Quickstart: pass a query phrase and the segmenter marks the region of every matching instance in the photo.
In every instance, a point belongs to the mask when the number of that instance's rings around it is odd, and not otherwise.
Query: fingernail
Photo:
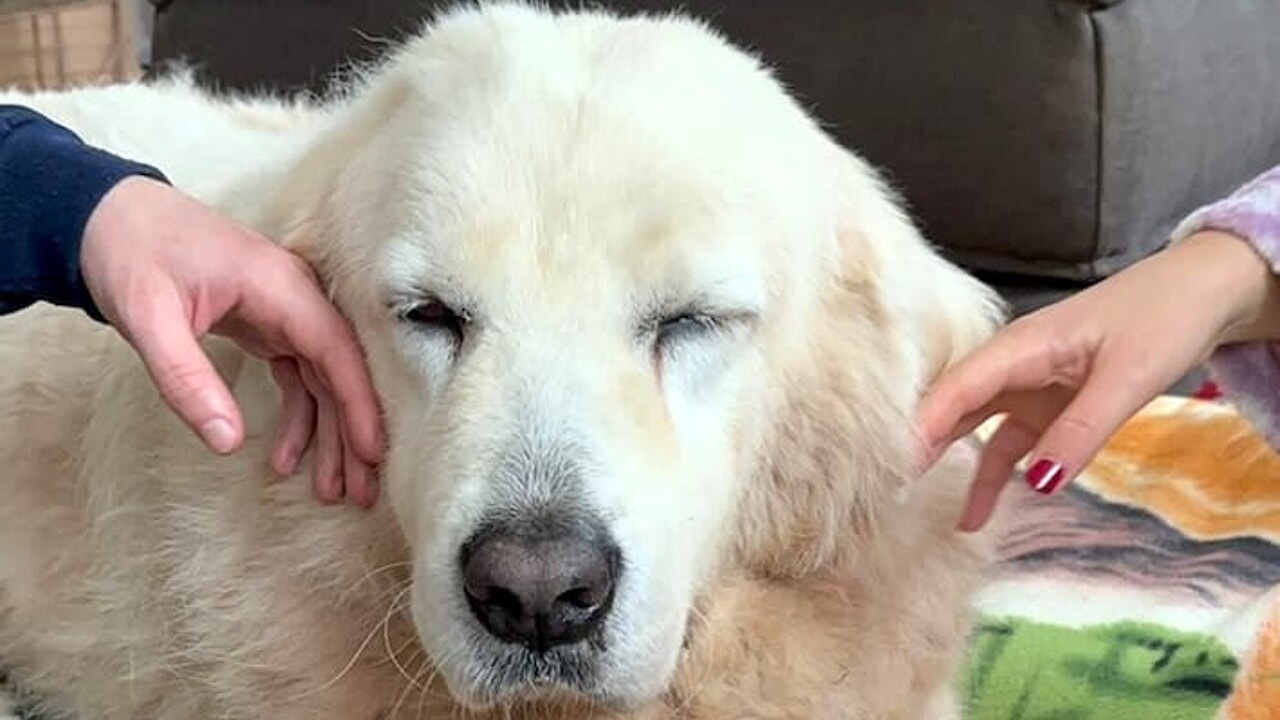
[[[1025,481],[1030,488],[1044,495],[1048,495],[1054,492],[1062,483],[1066,477],[1065,468],[1058,462],[1048,459],[1041,459],[1033,464],[1025,475]]]
[[[278,452],[276,463],[276,470],[280,477],[289,477],[296,471],[299,459],[297,454],[293,448],[287,448]]]
[[[340,486],[331,483],[327,483],[322,486],[317,484],[314,488],[314,492],[322,504],[333,505],[342,501],[343,497]]]
[[[228,453],[233,450],[235,441],[234,432],[229,422],[220,418],[206,422],[201,428],[201,434],[205,442],[216,452],[222,454]]]
[[[928,472],[936,461],[940,454],[936,448],[932,447],[928,447],[918,451],[914,460],[913,472],[917,477],[921,476]]]

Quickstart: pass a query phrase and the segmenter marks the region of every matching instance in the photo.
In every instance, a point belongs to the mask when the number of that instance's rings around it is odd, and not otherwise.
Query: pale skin
[[[959,529],[975,531],[989,520],[999,495],[1024,457],[1028,459],[1025,479],[1032,488],[1047,494],[1058,489],[1084,468],[1122,424],[1221,345],[1247,341],[1280,339],[1280,279],[1250,244],[1232,235],[1208,230],[1192,236],[1075,296],[1012,322],[988,342],[940,376],[918,406],[916,423],[926,468],[946,447],[997,414],[1007,415],[983,451]]]
[[[379,493],[375,470],[383,450],[381,415],[361,349],[350,325],[326,297],[311,269],[303,260],[248,229],[234,223],[168,185],[140,176],[121,181],[102,199],[85,226],[80,259],[83,278],[102,314],[140,355],[164,400],[215,453],[237,452],[244,440],[244,422],[235,400],[197,342],[208,332],[231,338],[251,354],[269,361],[283,396],[283,410],[270,461],[281,476],[292,474],[308,447],[313,450],[313,484],[317,498],[332,504],[346,499],[362,507],[372,507]]]

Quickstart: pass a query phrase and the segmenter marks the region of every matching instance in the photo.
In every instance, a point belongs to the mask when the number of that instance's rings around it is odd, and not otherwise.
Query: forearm
[[[94,317],[100,317],[80,275],[79,252],[84,227],[102,197],[121,180],[132,175],[144,175],[164,180],[156,169],[128,161],[84,144],[75,134],[31,110],[15,106],[0,106],[0,313],[11,312],[38,301],[81,308]]]
[[[1169,252],[1198,253],[1202,259],[1200,272],[1215,274],[1214,280],[1222,283],[1220,297],[1231,305],[1229,322],[1220,340],[1221,344],[1280,339],[1280,281],[1277,276],[1280,265],[1280,167],[1276,167],[1248,183],[1227,198],[1199,209],[1182,222],[1174,234],[1175,244]]]
[[[1167,252],[1180,255],[1179,261],[1205,281],[1211,289],[1209,296],[1223,303],[1223,327],[1215,341],[1216,346],[1247,342],[1280,340],[1280,277],[1248,238],[1215,230],[1205,230],[1190,235]]]
[[[1203,262],[1191,266],[1193,272],[1215,273],[1212,280],[1221,291],[1217,295],[1228,308],[1229,316],[1207,365],[1226,395],[1275,447],[1280,448],[1280,353],[1275,352],[1280,338],[1280,280],[1276,277],[1280,264],[1280,166],[1247,183],[1229,197],[1196,211],[1180,224],[1173,237],[1177,242],[1168,252],[1204,252]]]

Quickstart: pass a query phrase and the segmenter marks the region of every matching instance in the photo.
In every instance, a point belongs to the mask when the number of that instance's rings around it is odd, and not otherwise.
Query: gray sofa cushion
[[[1172,227],[1194,207],[1234,190],[1242,182],[1280,162],[1280,3],[1269,0],[1129,0],[1093,17],[1099,56],[1102,116],[1099,227],[1101,269],[1106,271],[1135,254],[1121,251],[1126,242],[1135,243],[1134,250],[1149,249],[1164,241]]]
[[[1280,160],[1280,3],[1261,0],[1114,0],[1105,3],[1062,0],[1001,0],[889,3],[847,2],[844,17],[832,25],[850,37],[843,50],[802,66],[798,84],[846,139],[892,172],[933,237],[971,269],[1087,282],[1109,274],[1158,248],[1181,216]]]
[[[929,235],[959,261],[990,279],[1022,309],[1056,298],[1145,256],[1160,245],[1175,222],[1199,204],[1214,199],[1280,159],[1280,2],[1267,0],[792,0],[604,0],[604,6],[661,10],[679,7],[708,18],[736,40],[758,50],[839,138],[890,172]],[[230,87],[318,88],[342,57],[368,57],[380,46],[368,36],[396,37],[441,2],[417,0],[177,0],[159,16],[154,43],[157,58],[191,57],[212,77]]]

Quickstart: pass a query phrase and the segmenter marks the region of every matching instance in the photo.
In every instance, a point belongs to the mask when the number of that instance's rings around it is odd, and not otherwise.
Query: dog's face
[[[612,706],[635,705],[662,692],[675,667],[696,603],[726,564],[756,565],[766,572],[801,572],[832,561],[852,524],[888,491],[907,459],[909,404],[926,375],[961,345],[954,322],[910,295],[913,286],[946,291],[975,328],[989,323],[981,293],[929,253],[862,166],[831,144],[753,61],[687,21],[618,21],[596,15],[554,18],[517,7],[456,14],[401,52],[356,104],[314,162],[329,163],[318,206],[299,226],[320,239],[305,248],[362,334],[388,415],[390,447],[384,474],[387,495],[414,553],[412,614],[424,645],[456,697],[471,705],[569,695]],[[885,290],[905,269],[889,262],[921,262],[911,289]],[[841,228],[861,217],[879,218],[862,233]],[[874,249],[879,230],[903,247]],[[921,345],[926,329],[939,338]]]

